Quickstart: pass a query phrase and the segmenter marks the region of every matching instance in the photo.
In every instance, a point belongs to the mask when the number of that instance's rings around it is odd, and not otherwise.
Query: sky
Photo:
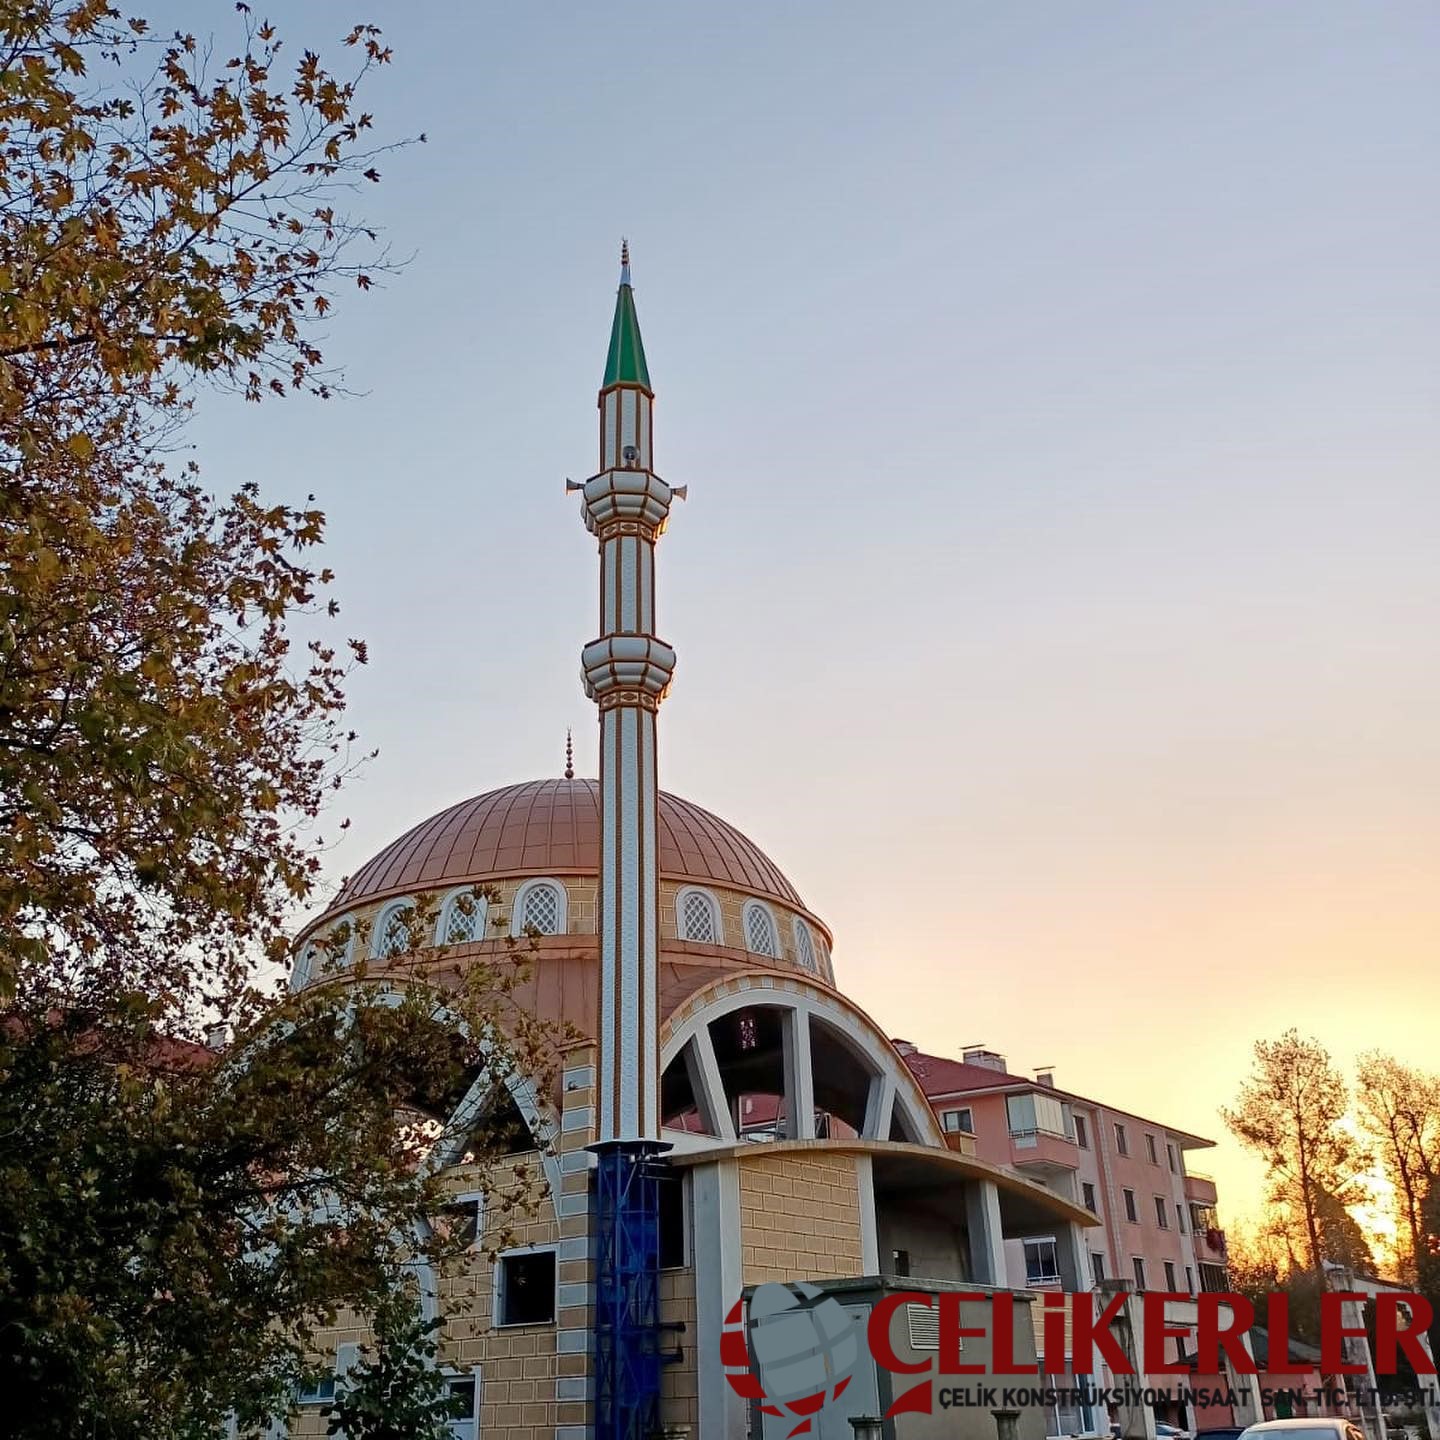
[[[724,815],[768,851],[834,932],[838,981],[888,1031],[943,1055],[982,1041],[1023,1071],[1054,1065],[1059,1084],[1222,1141],[1192,1164],[1217,1176],[1231,1220],[1256,1204],[1259,1174],[1221,1125],[1256,1040],[1297,1025],[1347,1065],[1370,1047],[1440,1066],[1440,486],[1440,11],[1428,3],[1130,3],[440,6],[371,4],[396,56],[365,97],[383,135],[428,138],[382,162],[383,182],[357,198],[406,266],[369,295],[343,295],[326,340],[355,394],[326,403],[205,401],[192,439],[211,485],[258,479],[273,498],[321,502],[346,632],[368,640],[372,660],[351,686],[350,719],[379,754],[336,805],[353,826],[327,859],[337,878],[421,817],[482,789],[560,772],[570,725],[581,773],[594,773],[596,720],[578,685],[578,649],[593,636],[596,557],[563,481],[595,468],[596,411],[622,235],[627,235],[657,407],[657,469],[688,492],[659,548],[659,629],[680,657],[661,721],[661,784]],[[311,1],[278,17],[293,48],[327,41],[351,15]]]

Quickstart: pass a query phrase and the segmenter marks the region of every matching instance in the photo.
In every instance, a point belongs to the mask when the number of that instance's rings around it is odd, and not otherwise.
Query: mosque
[[[464,1273],[447,1278],[428,1298],[442,1313],[462,1293],[474,1304],[447,1318],[441,1360],[470,1413],[454,1423],[457,1440],[636,1440],[677,1431],[707,1440],[789,1436],[796,1419],[768,1413],[731,1383],[720,1341],[728,1312],[764,1281],[809,1282],[862,1320],[888,1293],[1010,1288],[1021,1298],[1016,1356],[1035,1358],[1025,1270],[1013,1273],[1017,1241],[1043,1236],[1066,1291],[1092,1287],[1085,1235],[1097,1216],[1041,1175],[977,1157],[974,1135],[944,1128],[901,1049],[843,991],[832,962],[833,933],[772,860],[734,824],[657,786],[657,723],[676,655],[654,632],[655,553],[681,489],[660,478],[652,451],[653,392],[624,254],[599,403],[599,464],[575,491],[600,555],[598,637],[582,650],[583,685],[599,711],[600,778],[546,777],[467,798],[413,827],[363,865],[297,942],[296,986],[320,982],[317,942],[349,921],[379,963],[401,945],[434,945],[449,965],[482,964],[505,949],[505,933],[537,936],[523,1003],[572,1030],[553,1088],[514,1074],[508,1096],[529,1131],[521,1157],[535,1174],[537,1203],[512,1246],[490,1261],[480,1243]],[[895,1377],[863,1353],[850,1385],[813,1423],[820,1440],[850,1440],[853,1416],[882,1416],[895,1399]],[[984,1409],[885,1419],[885,1437],[994,1436],[994,1422]],[[939,1348],[932,1308],[900,1304],[890,1322],[895,1354],[922,1364]],[[484,1239],[474,1168],[450,1155],[455,1200]],[[321,1436],[324,1386],[301,1397],[287,1429],[293,1436]],[[342,1376],[363,1336],[340,1328],[325,1336]],[[1050,1429],[1039,1406],[1021,1410],[1020,1440],[1040,1440]],[[434,932],[412,937],[408,926],[433,906]],[[971,1360],[985,1362],[988,1338],[964,1340]],[[479,887],[493,897],[486,906],[458,902]],[[1108,1429],[1103,1414],[1083,1419],[1090,1431]]]

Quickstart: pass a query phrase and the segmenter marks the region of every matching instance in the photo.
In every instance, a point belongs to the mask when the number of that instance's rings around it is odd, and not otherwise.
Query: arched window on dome
[[[467,943],[485,938],[488,918],[488,904],[485,896],[476,893],[472,886],[452,892],[444,901],[437,924],[435,940],[436,945],[449,945]]]
[[[812,972],[816,970],[816,957],[812,938],[807,924],[796,916],[793,921],[793,930],[797,960],[802,967]]]
[[[373,958],[382,959],[404,954],[411,950],[415,943],[411,933],[411,922],[414,917],[414,903],[407,898],[391,902],[383,908],[377,918],[372,931],[371,953]]]
[[[759,901],[752,900],[745,903],[743,914],[743,922],[747,949],[754,953],[774,959],[780,959],[780,950],[775,922],[769,908]]]
[[[554,879],[538,879],[525,882],[516,893],[513,906],[512,933],[518,936],[533,933],[541,935],[565,934],[567,925],[565,888]]]
[[[709,891],[693,887],[685,887],[676,894],[677,933],[682,940],[700,943],[723,944],[720,910],[715,898]]]
[[[309,942],[297,953],[293,965],[290,980],[290,990],[297,993],[309,983],[321,960],[318,946],[313,942]]]
[[[834,985],[833,966],[829,946],[823,935],[818,942],[820,968],[819,972],[828,984]]]

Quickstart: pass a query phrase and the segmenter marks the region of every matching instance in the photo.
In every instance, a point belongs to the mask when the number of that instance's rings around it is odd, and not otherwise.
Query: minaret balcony
[[[663,528],[667,520],[672,499],[677,492],[652,472],[640,469],[609,469],[591,477],[582,485],[583,512],[587,529],[603,539],[614,533],[642,533],[653,539]]]
[[[627,697],[635,697],[631,702],[654,708],[663,697],[670,683],[676,659],[674,650],[659,640],[642,635],[618,634],[594,641],[582,650],[582,671],[587,696],[605,708],[608,703],[627,703]]]

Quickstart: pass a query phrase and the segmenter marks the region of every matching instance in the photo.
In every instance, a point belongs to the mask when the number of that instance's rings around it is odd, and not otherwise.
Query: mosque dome
[[[459,802],[412,827],[361,866],[310,929],[311,935],[341,917],[369,917],[371,924],[420,894],[442,897],[467,887],[482,887],[501,898],[499,909],[525,921],[536,920],[542,934],[593,935],[601,854],[600,789],[596,780],[564,777],[512,784]],[[662,949],[674,949],[674,941],[724,947],[765,963],[779,963],[830,978],[830,934],[775,863],[755,843],[729,823],[695,803],[661,791],[658,806],[657,850]],[[525,913],[526,895],[543,879],[558,905],[545,898],[540,916]]]
[[[362,866],[340,892],[333,909],[347,909],[362,902],[415,891],[539,874],[598,874],[600,859],[600,794],[596,780],[555,778],[509,785],[462,801],[417,824]],[[692,802],[662,791],[659,797],[658,857],[660,878],[681,883],[708,883],[774,900],[793,910],[806,909],[796,889],[757,845],[729,823]]]

